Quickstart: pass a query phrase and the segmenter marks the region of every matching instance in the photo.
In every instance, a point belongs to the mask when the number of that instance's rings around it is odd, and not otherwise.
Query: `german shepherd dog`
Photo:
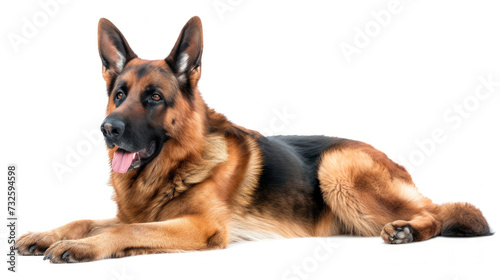
[[[393,162],[385,154],[362,142],[326,136],[281,136],[265,137],[257,132],[235,125],[206,105],[201,96],[197,85],[201,75],[201,61],[203,46],[202,26],[199,17],[193,17],[185,25],[168,57],[152,61],[138,58],[121,33],[109,20],[101,19],[98,26],[98,46],[108,98],[107,115],[101,127],[107,145],[111,168],[110,183],[113,187],[118,210],[115,218],[104,220],[79,220],[50,231],[24,234],[15,244],[20,255],[43,255],[53,263],[81,262],[143,254],[216,249],[224,248],[231,242],[242,240],[340,235],[379,236],[388,244],[399,244],[426,240],[438,235],[467,237],[490,235],[490,229],[480,210],[468,203],[449,203],[439,206],[420,194],[404,167]]]

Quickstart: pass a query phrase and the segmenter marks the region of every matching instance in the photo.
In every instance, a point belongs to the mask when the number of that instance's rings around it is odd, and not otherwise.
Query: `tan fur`
[[[243,215],[233,215],[229,221],[228,226],[230,230],[230,240],[233,242],[244,240],[251,240],[274,239],[298,237],[307,237],[312,235],[309,229],[304,227],[299,224],[292,221],[282,221],[278,220],[274,217],[255,213]]]
[[[364,236],[373,236],[379,233],[382,225],[373,214],[363,200],[366,190],[362,188],[367,186],[356,184],[360,176],[366,177],[371,176],[374,180],[374,187],[384,187],[382,186],[375,186],[381,183],[386,183],[388,174],[379,166],[365,153],[351,149],[344,149],[346,150],[335,151],[325,154],[321,162],[318,172],[318,176],[326,203],[337,216],[339,220],[337,226],[340,232]],[[372,190],[375,192],[380,192],[380,190]]]
[[[253,139],[247,138],[244,140],[248,150],[248,161],[244,173],[242,180],[239,185],[235,190],[235,195],[234,199],[235,211],[240,214],[244,213],[246,208],[250,205],[253,198],[253,193],[258,184],[258,179],[261,172],[263,162],[257,145]]]
[[[347,234],[362,236],[381,236],[385,242],[397,244],[425,240],[440,234],[448,235],[479,236],[489,234],[488,224],[479,210],[470,204],[458,203],[439,206],[420,194],[405,168],[391,161],[386,155],[367,144],[355,141],[343,141],[322,152],[317,173],[321,192],[314,202],[318,209],[315,213],[304,211],[305,215],[296,218],[294,209],[282,214],[280,209],[272,206],[273,200],[258,205],[259,181],[265,165],[263,153],[256,142],[263,136],[256,132],[233,124],[222,115],[207,107],[197,88],[201,73],[201,66],[189,68],[188,80],[190,87],[189,96],[179,88],[183,72],[167,78],[154,71],[139,79],[134,67],[148,65],[172,74],[171,63],[175,63],[175,51],[165,60],[152,61],[139,59],[124,41],[129,59],[120,78],[128,83],[127,102],[117,107],[114,102],[114,96],[110,94],[106,114],[117,113],[133,118],[144,118],[149,113],[141,103],[141,94],[147,85],[155,84],[168,94],[165,98],[175,101],[167,110],[154,111],[155,125],[160,123],[162,130],[169,138],[157,156],[139,170],[135,169],[124,173],[111,172],[109,183],[113,186],[118,209],[116,218],[96,221],[86,220],[76,221],[47,232],[25,234],[15,243],[21,255],[45,254],[52,262],[77,262],[150,253],[158,253],[225,248],[231,241]],[[108,59],[118,59],[117,50],[103,30],[114,30],[114,26],[106,20],[100,20],[100,52]],[[195,46],[202,47],[200,41],[201,23],[198,18],[192,18],[183,30],[195,37],[188,48],[191,58],[197,55]],[[108,68],[103,67],[103,76],[108,86],[108,91],[112,91],[113,81],[122,69],[109,62]],[[289,197],[282,197],[275,191],[273,199],[286,203],[302,203],[305,191],[294,194],[292,185]],[[117,147],[108,149],[110,165]]]
[[[324,154],[318,173],[324,197],[326,202],[337,216],[337,230],[345,234],[351,234],[365,236],[379,236],[381,229],[383,239],[389,243],[388,237],[398,228],[408,225],[417,231],[416,241],[425,240],[438,234],[441,230],[441,223],[434,218],[439,212],[438,206],[429,199],[421,195],[409,179],[391,174],[391,170],[397,170],[396,166],[387,166],[386,156],[375,149],[366,152],[367,146],[363,145],[349,145],[341,149],[335,149]]]

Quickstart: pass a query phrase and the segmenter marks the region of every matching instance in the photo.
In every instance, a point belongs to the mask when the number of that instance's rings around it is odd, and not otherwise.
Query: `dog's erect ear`
[[[101,18],[98,25],[98,47],[103,67],[103,76],[106,81],[114,76],[118,75],[123,69],[126,64],[133,58],[137,57],[130,47],[122,34],[115,25],[105,18]]]
[[[199,17],[195,16],[190,19],[183,28],[169,56],[165,60],[177,77],[181,87],[188,86],[186,87],[196,86],[198,80],[199,80],[201,72],[201,60],[203,48],[203,34],[201,21]]]

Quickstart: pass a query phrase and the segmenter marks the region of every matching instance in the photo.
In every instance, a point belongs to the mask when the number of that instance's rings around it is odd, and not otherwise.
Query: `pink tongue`
[[[131,165],[133,160],[134,153],[127,152],[122,150],[118,150],[116,151],[115,151],[112,163],[112,169],[116,172],[120,173],[124,173],[127,172]]]

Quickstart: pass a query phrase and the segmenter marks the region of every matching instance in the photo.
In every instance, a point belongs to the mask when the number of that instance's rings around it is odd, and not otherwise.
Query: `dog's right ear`
[[[137,56],[130,47],[122,34],[115,25],[105,18],[101,18],[98,25],[98,48],[102,63],[102,73],[104,78],[108,84],[120,73],[128,62]]]

